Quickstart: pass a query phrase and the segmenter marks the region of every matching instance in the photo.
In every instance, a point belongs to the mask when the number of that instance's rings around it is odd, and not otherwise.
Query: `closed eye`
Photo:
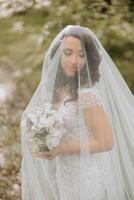
[[[79,56],[81,57],[85,57],[85,55],[83,51],[81,52],[79,52]]]
[[[63,50],[64,54],[65,55],[69,56],[73,53],[71,49],[65,49]],[[80,50],[78,54],[78,56],[82,58],[85,57],[84,51],[82,50]]]
[[[71,55],[72,53],[73,52],[69,49],[66,49],[63,51],[65,55]]]

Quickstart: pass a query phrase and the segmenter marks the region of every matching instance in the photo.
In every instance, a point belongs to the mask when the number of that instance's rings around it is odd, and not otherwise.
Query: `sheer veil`
[[[133,186],[134,182],[134,97],[114,63],[96,36],[92,31],[85,27],[74,25],[68,25],[55,37],[47,51],[44,60],[40,82],[35,92],[25,110],[22,117],[21,124],[22,163],[21,166],[22,199],[25,200],[76,200],[134,200],[134,194]],[[61,142],[65,142],[79,138],[80,144],[80,154],[68,155],[60,155],[52,160],[38,159],[31,155],[28,143],[26,139],[27,131],[25,118],[27,114],[39,107],[44,107],[46,103],[50,103],[54,105],[59,105],[62,88],[69,88],[70,95],[59,110],[66,120],[68,131],[68,135],[63,136]],[[73,37],[80,40],[83,51],[76,57],[78,69],[74,77],[65,75],[62,68],[62,59],[65,55],[65,45],[69,36]],[[101,141],[101,148],[98,147],[98,151],[92,153],[92,143],[95,139]],[[63,167],[68,168],[68,171],[62,172]],[[84,69],[82,63],[85,58]],[[68,178],[65,177],[65,173],[68,173]],[[70,194],[65,194],[67,190]],[[111,141],[113,135],[113,144]],[[112,137],[110,131],[112,129]],[[69,190],[70,183],[71,185]]]

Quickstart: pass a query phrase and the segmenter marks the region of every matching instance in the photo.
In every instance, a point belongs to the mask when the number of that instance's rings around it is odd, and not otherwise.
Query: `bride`
[[[21,133],[22,155],[21,171],[22,197],[23,200],[120,200],[134,200],[134,194],[133,185],[134,181],[134,160],[133,156],[134,150],[134,137],[133,133],[134,127],[133,116],[134,98],[117,68],[102,46],[98,39],[92,31],[85,27],[74,25],[68,25],[53,40],[45,56],[40,82],[32,98],[23,114],[21,122]],[[30,148],[30,144],[28,139],[27,116],[39,108],[44,109],[46,104],[50,104],[58,115],[64,122],[64,129],[57,128],[54,135],[50,134],[51,141],[46,139],[47,150],[37,151]],[[49,126],[54,126],[50,121]],[[48,127],[44,119],[43,123]]]

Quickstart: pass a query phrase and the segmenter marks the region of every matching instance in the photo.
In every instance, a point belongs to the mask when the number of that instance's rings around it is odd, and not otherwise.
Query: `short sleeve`
[[[104,105],[102,103],[102,102],[99,91],[95,88],[84,88],[83,90],[82,88],[79,95],[81,106],[83,109],[87,107],[91,107],[99,105],[100,106]]]

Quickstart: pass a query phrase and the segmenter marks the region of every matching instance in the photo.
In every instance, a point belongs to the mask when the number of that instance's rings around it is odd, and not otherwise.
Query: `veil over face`
[[[133,110],[134,106],[134,99],[132,94],[114,63],[105,50],[96,36],[92,31],[85,27],[74,25],[68,25],[55,37],[47,51],[44,60],[40,82],[34,94],[26,108],[23,114],[21,124],[22,160],[21,168],[22,184],[22,200],[30,200],[28,199],[36,200],[120,200],[134,200],[134,195],[133,185],[134,181],[134,136],[133,132],[134,128],[134,114]],[[62,134],[59,143],[67,143],[73,141],[80,141],[80,152],[72,154],[68,153],[57,156],[54,160],[38,159],[32,156],[28,141],[25,139],[28,133],[26,125],[26,118],[28,114],[33,112],[39,107],[43,109],[48,102],[65,122],[65,132],[55,129],[56,135]],[[53,141],[57,141],[56,138],[53,137]]]

